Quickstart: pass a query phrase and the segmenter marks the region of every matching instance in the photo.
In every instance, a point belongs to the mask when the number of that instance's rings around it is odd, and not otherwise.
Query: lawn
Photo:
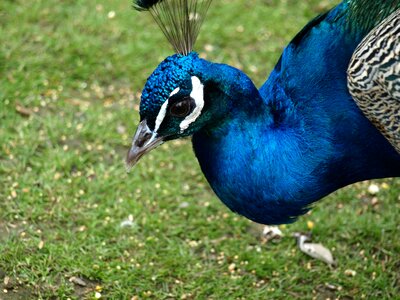
[[[148,76],[161,60],[173,52],[148,14],[134,11],[129,0],[39,0],[35,1],[1,0],[0,8],[0,299],[235,299],[400,299],[400,241],[399,237],[400,181],[391,179],[374,182],[381,188],[374,197],[367,192],[371,182],[361,183],[341,190],[320,202],[312,212],[293,224],[280,227],[284,235],[281,240],[269,242],[262,238],[259,226],[231,212],[217,199],[204,179],[191,149],[190,140],[170,142],[144,158],[130,174],[126,174],[123,161],[138,121],[140,92]],[[196,47],[200,54],[210,60],[229,64],[242,69],[260,86],[265,80],[286,44],[312,17],[334,5],[338,1],[316,0],[301,1],[293,0],[214,1]],[[313,240],[331,249],[338,264],[334,269],[298,251],[292,233],[312,231]]]

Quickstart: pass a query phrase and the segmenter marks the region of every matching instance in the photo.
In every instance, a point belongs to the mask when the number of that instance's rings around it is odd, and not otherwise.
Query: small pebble
[[[38,244],[38,249],[42,249],[44,246],[44,242],[42,239]]]
[[[309,230],[312,230],[315,226],[314,222],[312,221],[307,221],[307,226]]]
[[[179,208],[185,208],[189,207],[189,203],[187,202],[182,202],[179,206]]]
[[[234,272],[235,268],[236,268],[236,264],[234,263],[233,263],[229,265],[228,269],[230,272]]]
[[[380,189],[378,185],[375,184],[371,184],[368,188],[368,193],[372,195],[377,195],[375,194],[379,193]]]
[[[212,52],[214,50],[214,46],[210,44],[206,44],[204,47],[205,51],[210,52]]]
[[[126,219],[128,220],[125,220],[120,223],[120,227],[122,228],[133,227],[135,226],[135,224],[132,220]]]
[[[356,276],[357,272],[356,274],[356,271],[348,269],[346,270],[345,270],[344,274],[347,276],[352,277]]]
[[[379,203],[379,199],[377,197],[373,197],[371,200],[371,205],[374,206],[378,205]]]
[[[244,32],[244,27],[241,25],[239,25],[236,29],[237,32],[242,33]]]
[[[381,188],[386,190],[390,188],[389,184],[385,183],[382,183],[381,187],[383,187]]]

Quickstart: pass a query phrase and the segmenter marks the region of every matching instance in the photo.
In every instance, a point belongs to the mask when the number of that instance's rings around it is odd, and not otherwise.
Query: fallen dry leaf
[[[297,239],[297,243],[301,251],[309,256],[322,261],[330,265],[334,265],[335,263],[331,251],[321,244],[311,243],[305,243],[309,240],[308,236],[298,233],[294,235]]]
[[[15,108],[16,112],[20,114],[21,116],[28,117],[32,115],[34,113],[31,110],[25,107],[21,104],[20,103],[16,103]]]
[[[85,287],[87,286],[86,282],[82,279],[78,277],[73,276],[73,278],[72,276],[69,280],[70,282],[80,286]]]

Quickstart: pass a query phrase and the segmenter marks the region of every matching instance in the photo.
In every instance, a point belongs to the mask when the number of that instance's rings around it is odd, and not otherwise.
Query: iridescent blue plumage
[[[229,66],[208,62],[191,54],[189,71],[185,81],[194,76],[199,79],[204,90],[204,106],[200,115],[186,131],[179,127],[180,118],[168,115],[168,108],[160,132],[152,133],[166,140],[193,134],[193,148],[206,178],[217,195],[230,209],[257,222],[267,224],[279,224],[293,221],[308,210],[311,204],[338,189],[352,183],[368,179],[400,176],[400,156],[383,136],[362,113],[350,95],[347,86],[347,68],[354,50],[371,28],[349,24],[351,1],[344,1],[341,5],[314,20],[296,36],[284,51],[278,63],[269,78],[259,90],[243,72]],[[158,69],[149,79],[151,83],[145,89],[142,99],[145,108],[152,106],[153,113],[141,111],[142,120],[152,122],[161,115],[154,116],[166,104],[175,103],[176,99],[168,98],[168,93],[182,85],[181,73],[175,78],[170,78]],[[171,58],[169,67],[180,69],[176,60]],[[160,93],[158,87],[166,85],[168,81],[174,82]],[[359,4],[367,0],[358,0]],[[395,4],[400,7],[400,0]]]
[[[193,52],[188,55],[176,54],[165,59],[156,69],[148,79],[142,93],[142,100],[140,104],[140,109],[141,115],[156,117],[159,111],[160,106],[162,105],[174,89],[179,86],[187,87],[190,83],[190,77],[193,73],[193,69],[194,65],[193,61],[199,57],[196,53]]]
[[[348,35],[344,30],[345,18],[343,6],[316,20],[307,31],[303,31],[285,50],[280,61],[265,84],[260,88],[260,94],[270,112],[269,116],[260,115],[258,119],[233,118],[206,133],[200,132],[195,134],[193,138],[194,148],[204,173],[218,196],[233,210],[257,222],[267,224],[277,224],[290,222],[308,209],[309,205],[343,186],[366,179],[400,176],[400,157],[377,130],[364,116],[358,108],[347,91],[346,71],[349,60],[360,39]],[[273,123],[266,121],[269,117],[274,119]]]

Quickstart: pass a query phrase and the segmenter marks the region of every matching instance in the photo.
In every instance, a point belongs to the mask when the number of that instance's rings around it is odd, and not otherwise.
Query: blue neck
[[[302,32],[285,50],[280,61],[265,84],[258,91],[247,77],[239,71],[227,66],[218,65],[219,70],[207,73],[224,84],[227,108],[219,122],[194,134],[193,143],[195,152],[205,176],[220,199],[233,210],[259,223],[271,224],[288,223],[307,211],[309,205],[343,186],[367,179],[400,176],[400,156],[358,109],[347,90],[346,69],[352,54],[361,37],[351,36],[345,32],[338,16],[344,8],[340,6],[315,24],[311,32]]]
[[[269,107],[254,84],[248,76],[239,70],[228,65],[212,63],[201,59],[196,67],[197,72],[196,74],[206,86],[205,94],[212,99],[212,108],[208,112],[213,114],[210,117],[210,124],[204,129],[213,131],[225,128],[224,124],[234,119],[240,120],[247,119],[260,118],[263,114],[264,122],[271,125],[273,121],[272,115],[269,110]]]

